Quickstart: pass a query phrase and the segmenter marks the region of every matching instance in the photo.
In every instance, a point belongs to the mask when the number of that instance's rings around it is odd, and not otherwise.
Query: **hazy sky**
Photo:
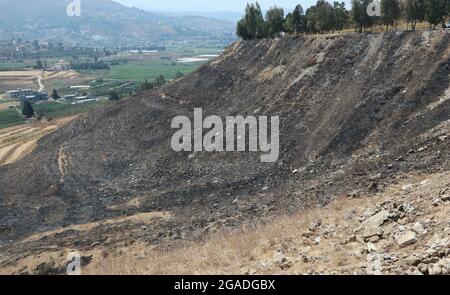
[[[132,6],[148,10],[182,11],[193,11],[204,12],[223,11],[242,12],[248,2],[252,2],[254,1],[242,0],[114,0],[128,6]],[[316,2],[316,0],[258,0],[263,10],[265,10],[274,5],[281,6],[286,10],[291,11],[297,4],[301,4],[304,8],[308,7]],[[350,0],[338,0],[347,2]]]

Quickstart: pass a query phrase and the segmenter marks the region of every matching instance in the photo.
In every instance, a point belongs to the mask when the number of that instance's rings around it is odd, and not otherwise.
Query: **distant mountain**
[[[15,37],[20,37],[24,39],[43,39],[102,46],[108,45],[151,44],[173,44],[179,42],[196,42],[226,44],[235,38],[234,32],[235,26],[233,22],[213,19],[200,16],[171,16],[149,12],[135,8],[130,8],[110,0],[81,0],[81,17],[69,17],[66,13],[66,7],[70,0],[0,0],[0,39]]]
[[[202,12],[194,11],[158,11],[155,13],[172,16],[199,16],[213,19],[222,20],[229,22],[237,23],[242,17],[243,13],[227,11]]]

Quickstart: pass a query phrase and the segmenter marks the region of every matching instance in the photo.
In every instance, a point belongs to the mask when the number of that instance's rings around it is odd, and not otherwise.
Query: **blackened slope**
[[[445,100],[449,82],[449,33],[416,32],[375,35],[353,35],[326,37],[300,37],[235,43],[219,58],[190,75],[167,86],[159,92],[153,92],[89,113],[67,127],[41,140],[37,149],[29,157],[14,165],[0,169],[0,220],[2,239],[16,238],[33,232],[72,223],[80,223],[139,212],[166,210],[175,212],[176,219],[167,225],[167,230],[185,236],[219,220],[230,225],[275,211],[286,211],[328,200],[332,196],[362,187],[376,188],[372,175],[380,173],[384,179],[397,173],[414,169],[437,169],[445,167],[449,163],[448,142],[439,143],[427,133],[431,130],[439,130],[450,117],[449,100]],[[239,153],[174,153],[170,147],[170,122],[175,115],[192,115],[194,106],[204,108],[205,114],[230,115],[279,115],[281,122],[281,155],[278,163],[262,164],[257,154]],[[108,205],[125,203],[136,198],[141,198],[141,206],[120,211],[109,209]],[[416,149],[424,145],[429,147],[425,153],[418,155],[408,154],[409,149]],[[400,156],[406,158],[404,162],[394,162]]]

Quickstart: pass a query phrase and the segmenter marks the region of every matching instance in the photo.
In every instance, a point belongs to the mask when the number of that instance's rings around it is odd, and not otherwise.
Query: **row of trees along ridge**
[[[441,24],[445,27],[445,21],[450,15],[450,0],[380,0],[381,16],[369,16],[366,9],[374,0],[352,0],[352,10],[347,10],[344,2],[336,2],[332,4],[324,0],[318,0],[316,5],[310,7],[305,11],[299,3],[294,10],[286,15],[282,8],[275,6],[270,8],[264,17],[259,3],[247,4],[245,15],[237,24],[237,35],[246,40],[277,37],[284,33],[290,34],[307,33],[319,33],[340,32],[347,28],[353,27],[357,32],[364,32],[376,25],[385,25],[387,31],[391,28],[397,29],[398,23],[402,20],[406,22],[408,28],[415,30],[417,23],[427,21],[432,29]]]

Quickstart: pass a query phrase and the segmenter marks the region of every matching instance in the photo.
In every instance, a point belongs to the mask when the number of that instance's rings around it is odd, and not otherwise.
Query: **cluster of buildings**
[[[63,99],[64,101],[64,102],[72,104],[78,104],[92,101],[96,101],[97,99],[91,96],[87,95],[81,95],[81,96],[73,94],[69,94],[71,95],[64,95]]]
[[[48,94],[45,92],[41,92],[35,91],[31,89],[23,89],[19,88],[19,89],[7,91],[6,94],[8,98],[12,99],[16,99],[20,101],[24,101],[26,100],[34,102],[40,101],[44,101],[48,100]]]
[[[49,97],[46,92],[41,92],[35,91],[31,89],[19,89],[8,91],[7,90],[6,94],[9,99],[14,99],[22,102],[26,100],[34,103],[42,101],[47,101]],[[94,101],[98,101],[96,97],[84,94],[85,95],[73,94],[71,95],[67,95],[63,96],[61,100],[69,104],[80,104]]]
[[[64,61],[65,60],[61,60],[57,62],[53,65],[53,67],[47,68],[44,70],[51,71],[70,71],[71,69],[70,62]]]

